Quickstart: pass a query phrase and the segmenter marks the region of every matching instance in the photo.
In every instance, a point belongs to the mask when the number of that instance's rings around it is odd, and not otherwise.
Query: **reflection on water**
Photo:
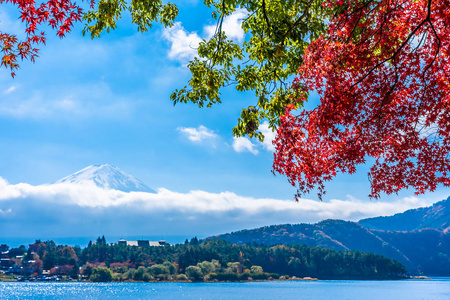
[[[450,278],[437,278],[430,280],[369,281],[318,281],[314,282],[298,281],[271,282],[231,283],[82,283],[74,282],[66,283],[12,282],[0,282],[0,299],[131,299],[216,299],[327,299],[404,299],[450,299]]]

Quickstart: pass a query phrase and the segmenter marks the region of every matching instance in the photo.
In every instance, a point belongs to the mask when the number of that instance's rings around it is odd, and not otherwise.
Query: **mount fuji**
[[[103,164],[101,165],[92,165],[85,168],[59,180],[55,182],[56,184],[61,183],[72,183],[79,184],[92,182],[97,186],[104,189],[113,189],[125,192],[139,192],[156,193],[155,191],[147,186],[141,181],[135,177],[123,171],[117,167],[107,164]]]

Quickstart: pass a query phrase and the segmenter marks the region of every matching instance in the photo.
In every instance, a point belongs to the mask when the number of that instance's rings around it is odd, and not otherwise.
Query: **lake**
[[[429,280],[368,281],[351,280],[339,281],[287,281],[232,283],[88,283],[74,282],[50,283],[28,282],[0,282],[0,299],[132,299],[250,299],[380,299],[384,300],[393,299],[450,299],[450,278],[437,278]]]

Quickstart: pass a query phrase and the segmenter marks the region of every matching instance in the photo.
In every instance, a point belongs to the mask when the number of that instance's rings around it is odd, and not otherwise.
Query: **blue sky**
[[[292,201],[295,191],[283,176],[271,174],[273,154],[268,138],[265,144],[245,139],[234,140],[231,131],[243,107],[254,104],[255,100],[251,93],[238,93],[231,87],[222,90],[223,103],[209,108],[199,108],[191,104],[179,104],[174,107],[168,96],[177,88],[182,88],[190,78],[185,64],[194,54],[193,48],[200,38],[206,38],[214,24],[209,11],[200,1],[175,1],[179,5],[180,14],[174,27],[168,31],[157,25],[147,33],[139,34],[126,13],[119,23],[118,29],[95,40],[81,36],[82,24],[78,24],[64,39],[57,38],[52,30],[47,30],[47,45],[41,49],[35,64],[24,61],[13,80],[6,69],[0,68],[0,177],[7,181],[3,186],[3,194],[0,198],[0,218],[13,208],[18,209],[27,202],[13,202],[6,194],[7,189],[25,190],[16,186],[22,182],[34,186],[50,183],[92,164],[112,164],[135,176],[154,189],[162,188],[178,195],[190,195],[191,191],[202,191],[216,196],[228,192],[240,199],[258,199],[267,198]],[[290,215],[283,219],[283,213],[273,214],[266,210],[248,222],[237,222],[223,216],[217,219],[210,230],[201,230],[212,215],[203,214],[205,219],[184,234],[208,235],[247,227],[293,222],[311,222],[327,217],[353,218],[397,212],[407,208],[429,204],[448,197],[449,189],[440,188],[437,192],[414,198],[413,191],[407,191],[375,201],[368,199],[369,189],[366,166],[361,166],[355,175],[340,175],[328,185],[324,202],[315,208],[316,215]],[[22,34],[24,28],[12,6],[3,4],[0,8],[0,31]],[[244,37],[238,26],[239,14],[226,21],[228,35],[240,42]],[[356,207],[373,206],[373,210],[347,215],[343,209],[346,201]],[[316,212],[324,205],[330,204],[334,199],[343,204],[327,216]],[[43,229],[35,231],[45,236],[62,235]],[[319,100],[315,96],[307,105],[312,106]],[[304,197],[316,201],[316,194],[311,194]],[[30,199],[43,199],[34,192]],[[307,207],[306,200],[295,205]],[[168,222],[169,218],[160,217],[159,222]],[[188,196],[194,202],[198,198]],[[175,230],[165,233],[174,234]]]
[[[261,184],[274,188],[285,180],[274,180],[270,172],[272,154],[259,145],[249,151],[236,152],[233,148],[233,139],[231,130],[240,114],[240,109],[252,103],[252,94],[239,94],[230,89],[223,91],[224,104],[208,109],[200,109],[194,105],[178,105],[174,107],[169,98],[174,89],[184,87],[189,75],[185,65],[193,52],[186,41],[180,50],[172,50],[177,56],[171,55],[171,43],[165,36],[170,35],[159,26],[144,34],[137,33],[126,16],[117,30],[96,40],[81,36],[81,23],[72,33],[62,40],[55,38],[49,30],[47,46],[42,48],[35,65],[25,61],[13,80],[5,70],[1,74],[1,94],[0,124],[2,131],[2,147],[10,159],[1,161],[1,175],[13,183],[24,182],[36,184],[51,182],[93,163],[110,163],[118,166],[154,187],[166,187],[184,191],[201,188],[220,192],[226,187],[251,194],[258,191]],[[203,33],[203,23],[193,23],[194,17],[175,27],[186,31]],[[184,128],[207,128],[200,140],[191,140]],[[241,186],[244,177],[253,177],[254,184]],[[184,4],[181,8],[180,21],[185,13],[185,8],[192,13],[193,7]],[[293,194],[290,189],[284,196]]]

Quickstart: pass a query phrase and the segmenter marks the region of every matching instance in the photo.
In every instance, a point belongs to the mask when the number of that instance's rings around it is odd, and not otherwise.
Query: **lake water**
[[[0,299],[281,299],[376,299],[381,300],[396,299],[450,299],[450,278],[439,278],[430,280],[371,281],[292,281],[270,282],[226,283],[81,283],[75,282],[61,283],[0,282]]]

